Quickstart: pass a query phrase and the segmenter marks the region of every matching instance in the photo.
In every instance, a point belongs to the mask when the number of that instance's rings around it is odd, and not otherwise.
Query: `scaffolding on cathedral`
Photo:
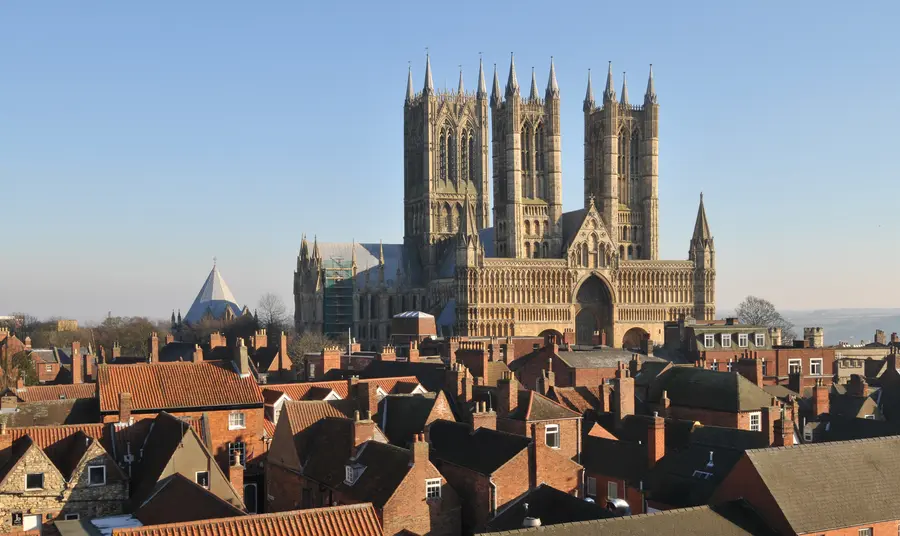
[[[338,338],[346,334],[353,324],[353,264],[351,260],[346,260],[342,257],[333,256],[323,262],[325,284],[323,291],[323,306],[324,320],[323,331],[328,337]]]

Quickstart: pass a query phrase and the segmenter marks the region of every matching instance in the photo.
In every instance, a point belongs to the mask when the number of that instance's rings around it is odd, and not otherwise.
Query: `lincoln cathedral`
[[[294,277],[295,321],[298,329],[353,335],[367,350],[388,342],[392,316],[411,309],[434,315],[441,334],[494,337],[557,334],[573,329],[577,344],[635,348],[645,339],[663,341],[663,323],[689,315],[701,321],[715,316],[715,249],[701,198],[686,261],[658,259],[658,181],[659,107],[651,68],[642,100],[632,104],[624,76],[619,94],[615,90],[611,65],[598,101],[589,74],[584,102],[584,206],[564,213],[562,203],[560,92],[552,59],[543,96],[532,70],[529,90],[520,87],[513,58],[503,89],[495,66],[490,94],[480,65],[475,92],[466,90],[461,72],[457,90],[435,90],[430,63],[426,58],[424,85],[417,93],[410,71],[404,103],[404,243],[310,243],[303,237]]]

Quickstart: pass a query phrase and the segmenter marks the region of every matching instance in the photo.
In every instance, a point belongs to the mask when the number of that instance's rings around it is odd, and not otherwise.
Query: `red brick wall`
[[[716,490],[710,500],[710,504],[716,504],[722,502],[743,498],[760,514],[770,527],[774,528],[778,534],[794,534],[776,502],[769,492],[748,458],[745,454],[732,469]]]
[[[268,496],[264,511],[271,512],[289,511],[302,508],[302,492],[303,488],[302,477],[274,463],[266,464],[265,477],[265,488]]]
[[[461,532],[461,507],[458,495],[432,463],[426,459],[424,463],[416,463],[410,470],[406,477],[382,509],[384,535],[392,535],[407,531],[417,534],[456,536]],[[441,499],[426,500],[425,479],[442,478],[443,483]]]
[[[551,449],[570,460],[577,460],[581,449],[580,419],[568,419],[570,420],[546,421],[534,422],[530,424],[527,436],[535,438],[537,444],[546,446],[545,433],[546,425],[551,424],[559,425],[560,439],[560,449]]]
[[[596,479],[596,496],[595,500],[597,504],[605,505],[608,498],[608,482],[614,482],[617,486],[617,494],[618,498],[625,499],[631,508],[632,515],[635,515],[644,513],[644,498],[642,493],[638,490],[627,486],[624,480],[596,473],[585,471],[585,482],[589,476]]]
[[[553,449],[546,446],[543,441],[539,440],[534,444],[535,474],[534,487],[544,483],[556,489],[578,497],[582,496],[581,483],[582,467],[570,458],[566,456],[562,449]]]
[[[579,386],[596,387],[602,384],[604,380],[614,378],[615,374],[616,368],[597,368],[595,369],[574,369],[574,374],[575,378],[574,382],[574,386]]]
[[[552,359],[552,367],[555,377],[555,385],[561,387],[584,386],[596,387],[601,384],[603,380],[615,377],[615,368],[577,369],[570,367],[547,347],[543,347],[540,351],[538,356],[532,358],[521,368],[516,373],[517,378],[527,389],[536,390],[537,381],[548,368],[548,360]]]
[[[264,431],[264,408],[258,408],[246,408],[237,410],[185,411],[168,411],[173,415],[178,417],[189,416],[194,418],[207,417],[212,453],[225,474],[228,474],[229,461],[228,456],[228,442],[244,441],[247,461],[247,473],[260,473],[260,469],[257,465],[262,459],[265,453],[266,446],[262,439]],[[239,411],[245,414],[245,429],[228,430],[229,414],[233,411]],[[156,417],[157,413],[131,413],[134,420],[152,419]],[[119,421],[117,413],[103,416],[103,423]]]

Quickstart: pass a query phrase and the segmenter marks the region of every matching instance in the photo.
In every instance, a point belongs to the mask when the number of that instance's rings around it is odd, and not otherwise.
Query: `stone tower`
[[[601,106],[597,108],[594,98],[590,74],[584,104],[585,175],[584,206],[588,209],[592,196],[604,220],[616,237],[621,259],[658,260],[658,120],[659,108],[651,69],[642,105],[633,105],[629,102],[626,78],[623,74],[621,94],[617,100],[610,63]]]
[[[512,57],[504,97],[500,96],[500,87],[496,66],[491,99],[493,147],[494,210],[496,253],[498,257],[521,258],[559,258],[562,252],[562,196],[561,173],[560,96],[552,59],[544,99],[540,97],[534,71],[532,75],[530,91],[526,99],[521,94]]]
[[[694,301],[694,317],[699,320],[713,320],[715,313],[715,252],[714,241],[709,228],[704,206],[702,192],[693,236],[690,243],[689,258],[694,264],[693,277]]]
[[[411,69],[408,78],[404,112],[404,245],[418,249],[426,273],[434,275],[439,258],[448,246],[443,242],[455,236],[460,228],[466,197],[471,196],[473,225],[479,230],[489,226],[488,143],[488,100],[482,64],[480,66],[476,92],[466,92],[461,70],[457,90],[435,90],[432,79],[430,58],[426,57],[424,89],[419,93],[414,93]]]

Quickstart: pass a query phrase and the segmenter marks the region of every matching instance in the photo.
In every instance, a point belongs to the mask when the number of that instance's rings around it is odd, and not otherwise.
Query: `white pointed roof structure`
[[[191,324],[200,322],[207,315],[218,320],[237,317],[244,313],[238,304],[234,296],[225,282],[215,264],[212,269],[184,319],[185,322]]]

